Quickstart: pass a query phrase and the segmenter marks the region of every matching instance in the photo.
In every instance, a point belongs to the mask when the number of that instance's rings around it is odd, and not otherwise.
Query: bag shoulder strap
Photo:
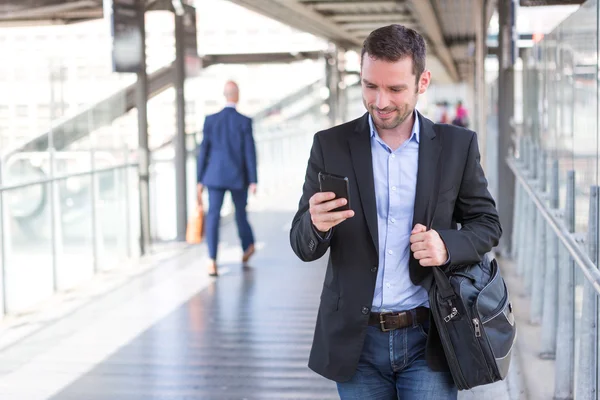
[[[453,289],[448,278],[444,272],[440,267],[432,267],[434,278],[440,294],[443,299],[448,299],[457,296]],[[427,222],[427,230],[430,230],[434,219],[436,206],[439,192],[439,182],[442,170],[442,164],[440,159],[437,164],[437,172],[435,179],[434,187],[435,191],[431,199],[433,202],[432,212]],[[433,129],[439,136],[439,129],[438,131],[439,124],[434,124]]]

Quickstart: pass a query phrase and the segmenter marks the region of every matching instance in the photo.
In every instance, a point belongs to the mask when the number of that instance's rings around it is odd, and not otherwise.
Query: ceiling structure
[[[487,3],[487,17],[489,22],[496,0],[229,0],[235,3],[305,32],[321,37],[347,49],[360,49],[364,38],[374,29],[392,23],[399,23],[415,29],[425,37],[428,45],[428,69],[432,70],[434,80],[441,82],[457,82],[472,77],[472,67],[474,60],[475,36],[475,15],[483,3]],[[4,0],[0,6],[0,26],[55,24],[69,24],[103,17],[102,0]],[[171,9],[171,0],[144,0],[148,10]]]
[[[351,49],[360,49],[365,38],[373,29],[392,23],[402,24],[416,30],[425,37],[428,47],[428,67],[432,72],[433,78],[442,82],[455,82],[465,80],[472,77],[475,43],[475,13],[480,11],[484,0],[329,0],[229,0],[235,3],[296,28],[327,39],[344,48]],[[487,0],[487,22],[490,18],[495,6],[495,0]]]

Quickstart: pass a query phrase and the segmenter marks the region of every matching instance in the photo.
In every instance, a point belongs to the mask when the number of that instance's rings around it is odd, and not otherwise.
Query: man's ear
[[[418,84],[418,93],[421,94],[425,93],[431,81],[431,74],[429,70],[425,70],[421,75]]]

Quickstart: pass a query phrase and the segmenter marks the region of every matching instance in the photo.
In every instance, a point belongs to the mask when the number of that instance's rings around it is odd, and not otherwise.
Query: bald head
[[[239,100],[239,89],[237,84],[233,81],[229,81],[225,84],[224,91],[224,95],[225,97],[227,102],[232,103],[237,103]]]

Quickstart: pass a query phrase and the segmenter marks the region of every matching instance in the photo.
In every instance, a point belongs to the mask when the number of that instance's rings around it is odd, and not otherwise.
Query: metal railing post
[[[59,266],[62,260],[64,251],[63,244],[62,221],[61,200],[59,182],[54,180],[49,183],[51,219],[51,230],[53,261],[53,289],[55,293],[60,290],[61,283],[60,270]],[[56,161],[55,157],[56,151],[53,147],[49,147],[48,151],[50,160],[49,164],[50,176],[51,179],[56,177]]]
[[[138,243],[134,239],[132,242],[131,225],[130,198],[129,189],[130,191],[129,185],[130,169],[126,167],[122,169],[121,174],[123,177],[125,204],[124,203],[125,219],[125,238],[126,254],[127,258],[130,258],[132,254],[132,247],[133,243]],[[124,158],[123,163],[126,164],[129,162],[129,150],[125,144],[124,149]]]
[[[546,225],[543,219],[536,209],[535,235],[534,242],[535,244],[534,249],[529,267],[530,273],[527,277],[529,279],[528,284],[531,289],[531,298],[530,321],[533,324],[539,324],[541,321],[543,307],[544,293],[544,286],[546,271]]]
[[[547,238],[545,248],[541,250],[546,255],[545,270],[542,310],[542,344],[540,354],[541,359],[554,359],[556,348],[558,293],[559,244],[558,238],[553,232],[549,225],[547,225],[546,232]],[[559,178],[558,161],[555,160],[552,166],[552,170],[550,186],[550,206],[552,210],[558,211],[559,203]]]
[[[513,226],[514,232],[512,236],[512,241],[511,250],[512,252],[511,257],[516,260],[520,251],[521,231],[521,219],[523,215],[522,209],[523,205],[522,192],[520,183],[517,181],[515,181],[515,205],[513,217]]]
[[[558,295],[558,320],[561,321],[559,325],[556,339],[555,385],[554,398],[558,400],[573,399],[574,370],[573,366],[575,353],[574,342],[575,313],[574,302],[574,262],[562,244],[560,250],[560,266],[558,273],[560,283]],[[575,171],[571,170],[567,175],[567,192],[565,210],[565,222],[569,233],[575,232]]]
[[[525,288],[527,293],[531,295],[533,288],[534,275],[537,275],[538,271],[538,263],[536,263],[536,251],[538,251],[538,242],[541,232],[541,227],[538,221],[541,219],[538,211],[535,206],[532,206],[531,211],[529,234],[527,235],[528,251],[527,264],[524,266],[525,270]],[[529,160],[529,174],[530,182],[534,188],[536,187],[537,179],[537,153],[535,144],[531,141],[529,148],[530,157]]]
[[[525,227],[524,232],[523,249],[524,249],[522,257],[519,264],[519,269],[521,274],[524,278],[526,280],[531,271],[530,264],[532,255],[534,251],[533,246],[533,240],[535,233],[535,206],[531,200],[527,198],[526,203],[526,212],[524,218],[524,223]],[[525,291],[529,291],[527,287]]]
[[[579,354],[576,375],[577,378],[575,399],[596,399],[597,389],[597,316],[597,294],[593,289],[587,278],[584,283],[582,306],[582,313],[579,332]],[[598,228],[599,208],[599,186],[592,186],[590,190],[589,217],[587,249],[590,258],[597,268],[598,262]]]
[[[532,293],[531,302],[530,321],[534,324],[538,324],[541,322],[544,303],[544,292],[547,287],[547,276],[548,263],[551,259],[547,257],[546,251],[547,247],[547,241],[550,237],[546,235],[548,229],[544,220],[539,214],[536,223],[535,250],[535,260],[531,266],[532,270],[531,289]],[[546,188],[545,157],[542,149],[536,151],[537,155],[537,179],[540,195],[544,195]]]

